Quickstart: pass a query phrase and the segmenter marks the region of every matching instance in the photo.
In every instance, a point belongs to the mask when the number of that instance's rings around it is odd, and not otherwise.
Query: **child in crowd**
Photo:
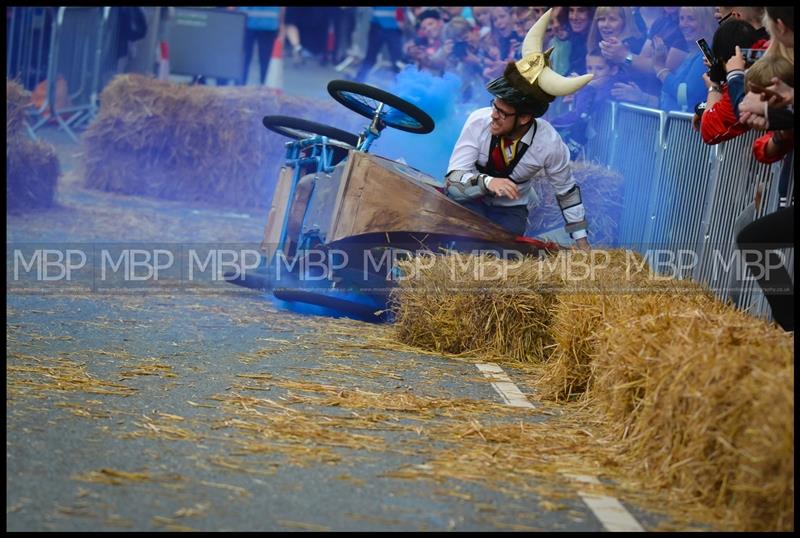
[[[491,32],[491,12],[492,8],[489,6],[474,6],[472,9],[472,15],[479,29],[480,37],[482,38]]]
[[[587,73],[592,74],[593,78],[587,85],[576,93],[572,109],[567,112],[549,120],[552,126],[558,130],[570,149],[572,160],[576,158],[587,141],[586,129],[589,118],[593,112],[599,110],[604,103],[612,99],[610,91],[614,83],[621,81],[620,66],[608,61],[603,55],[601,49],[597,48],[586,55]]]
[[[756,92],[772,84],[772,80],[776,77],[790,86],[794,87],[794,71],[793,64],[783,57],[776,55],[772,55],[764,57],[757,61],[746,71],[745,80],[746,90]],[[794,147],[793,129],[769,131],[753,143],[753,153],[756,159],[762,163],[769,164],[779,161]]]

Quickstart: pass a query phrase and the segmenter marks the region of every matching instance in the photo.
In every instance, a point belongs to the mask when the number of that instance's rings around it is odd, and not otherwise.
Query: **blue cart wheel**
[[[375,87],[361,83],[343,80],[333,80],[328,83],[328,91],[334,99],[348,108],[361,115],[373,120],[380,104],[384,104],[379,119],[382,124],[404,131],[420,134],[430,133],[434,128],[434,121],[428,114],[416,106],[401,98]]]
[[[358,141],[358,136],[340,129],[308,120],[285,116],[272,115],[263,117],[262,123],[269,130],[296,140],[301,140],[319,135],[328,137],[331,145],[337,146],[347,150],[354,149]]]

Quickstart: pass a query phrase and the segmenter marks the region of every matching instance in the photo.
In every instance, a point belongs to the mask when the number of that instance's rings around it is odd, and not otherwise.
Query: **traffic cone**
[[[282,93],[283,85],[283,60],[282,56],[283,42],[283,36],[279,33],[274,42],[273,48],[266,78],[265,86],[272,89],[277,93]]]
[[[158,69],[157,80],[168,80],[170,72],[169,62],[168,43],[165,41],[161,41],[160,46],[160,51],[158,61]]]
[[[334,28],[332,23],[328,25],[328,30],[326,44],[326,60],[332,63],[334,62],[336,43],[336,37]]]

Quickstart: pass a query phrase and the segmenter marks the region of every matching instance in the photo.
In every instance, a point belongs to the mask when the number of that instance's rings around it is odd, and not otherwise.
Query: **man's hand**
[[[487,188],[491,192],[500,197],[507,197],[515,200],[519,198],[519,194],[517,186],[514,182],[506,178],[495,177],[490,182]]]
[[[575,240],[575,248],[576,248],[580,250],[587,251],[591,250],[591,248],[586,237],[584,237]]]

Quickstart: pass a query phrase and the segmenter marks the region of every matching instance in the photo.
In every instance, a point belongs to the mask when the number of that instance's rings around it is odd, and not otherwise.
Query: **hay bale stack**
[[[114,78],[101,95],[101,111],[84,135],[85,175],[88,187],[107,191],[176,200],[209,202],[217,205],[242,208],[262,208],[268,206],[279,170],[284,161],[287,138],[268,131],[262,124],[262,116],[278,114],[305,118],[353,132],[364,124],[357,116],[333,101],[320,103],[307,99],[279,95],[263,87],[215,87],[179,85],[138,75],[122,75]]]
[[[542,360],[551,344],[548,332],[549,311],[553,300],[554,273],[541,266],[538,260],[527,258],[515,268],[490,255],[473,256],[454,252],[444,256],[425,256],[401,265],[407,276],[392,293],[393,309],[398,340],[428,350],[453,354],[480,353],[509,356],[521,360]],[[504,278],[493,278],[502,273]]]
[[[597,350],[591,359],[593,379],[587,395],[643,473],[656,483],[679,490],[682,496],[712,508],[725,510],[725,517],[742,530],[790,530],[793,526],[793,338],[776,327],[715,301],[698,298],[693,305],[682,298],[651,294],[617,306],[612,315],[605,318],[596,338]]]
[[[727,526],[742,530],[793,530],[794,488],[793,335],[718,301],[708,289],[694,282],[652,277],[641,257],[624,251],[600,251],[610,253],[610,260],[598,260],[594,279],[581,279],[585,266],[556,263],[558,256],[543,260],[528,259],[522,267],[508,271],[508,279],[482,283],[473,272],[480,258],[461,255],[455,266],[444,256],[406,281],[395,292],[398,340],[427,349],[455,353],[483,353],[487,359],[500,354],[528,361],[545,361],[537,386],[538,397],[562,400],[580,397],[597,425],[604,424],[606,437],[617,441],[619,449],[630,461],[631,471],[656,487],[668,488],[684,502],[688,499],[701,509],[714,511]],[[560,260],[580,262],[585,252],[562,252]]]
[[[580,162],[572,162],[571,167],[576,183],[580,188],[589,223],[589,241],[595,246],[603,246],[608,247],[616,245],[622,206],[621,190],[623,179],[621,175],[603,166],[592,163]],[[533,237],[545,232],[564,226],[564,220],[555,197],[555,193],[548,181],[536,181],[534,186],[540,199],[539,206],[530,210],[526,231],[526,235]]]
[[[30,94],[17,82],[7,80],[7,211],[14,213],[32,209],[46,208],[53,206],[56,185],[60,171],[60,167],[55,148],[50,144],[40,140],[31,140],[24,126],[25,109],[31,105]]]

